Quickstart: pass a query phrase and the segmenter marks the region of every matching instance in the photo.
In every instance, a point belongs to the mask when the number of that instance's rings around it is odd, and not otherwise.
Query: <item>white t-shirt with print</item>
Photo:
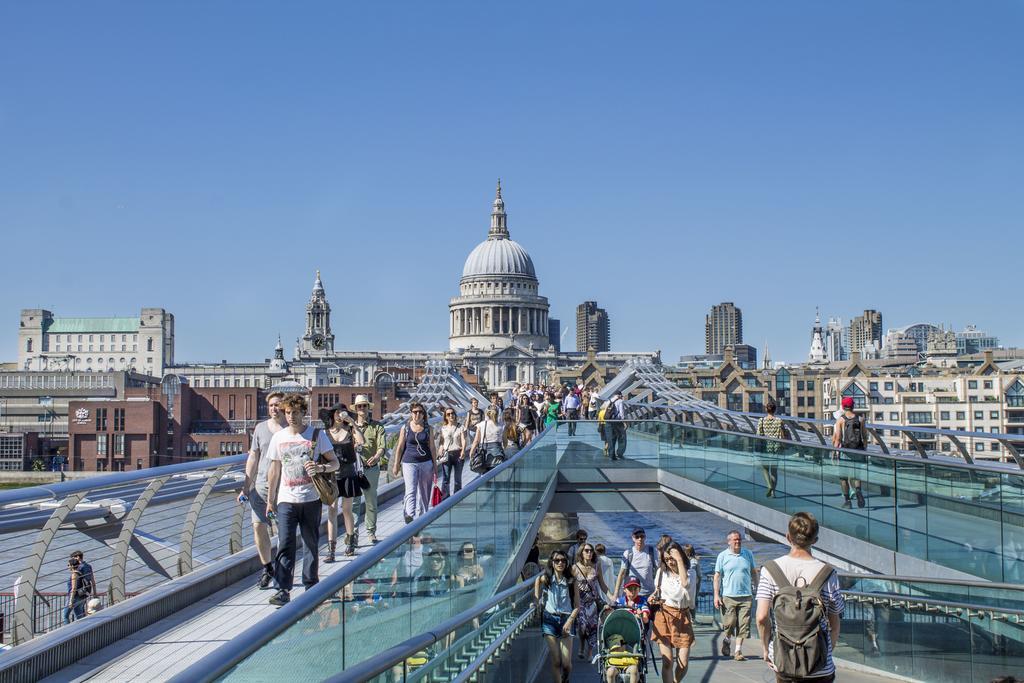
[[[314,427],[309,426],[301,434],[294,434],[290,428],[284,428],[273,435],[268,449],[270,460],[281,461],[281,475],[277,499],[278,503],[304,503],[319,500],[319,496],[311,478],[304,468],[304,463],[311,460],[313,455],[313,439]],[[324,430],[318,434],[317,448],[319,454],[332,452],[333,448]]]

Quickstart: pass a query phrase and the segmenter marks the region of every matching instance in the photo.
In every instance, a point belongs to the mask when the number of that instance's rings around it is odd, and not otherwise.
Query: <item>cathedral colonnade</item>
[[[502,335],[517,335],[546,336],[548,328],[548,310],[520,305],[463,305],[452,309],[450,313],[450,333],[451,337],[495,334]]]

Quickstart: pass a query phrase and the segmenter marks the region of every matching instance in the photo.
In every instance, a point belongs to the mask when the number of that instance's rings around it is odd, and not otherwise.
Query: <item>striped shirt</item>
[[[820,627],[824,633],[827,645],[827,657],[823,667],[812,673],[808,677],[825,677],[836,672],[832,656],[833,646],[827,616],[833,614],[841,616],[845,608],[845,600],[840,590],[838,576],[834,571],[822,588],[821,594],[826,608],[826,615],[821,618]],[[784,556],[775,560],[790,583],[795,583],[800,576],[808,583],[812,582],[825,563],[815,559],[799,559]],[[779,590],[769,571],[762,569],[756,595],[757,601],[766,600],[770,602]],[[774,663],[774,637],[769,641],[769,657]]]

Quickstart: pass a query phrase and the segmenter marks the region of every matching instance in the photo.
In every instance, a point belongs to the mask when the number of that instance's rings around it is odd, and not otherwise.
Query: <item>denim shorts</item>
[[[542,634],[546,636],[552,636],[556,638],[560,638],[565,637],[564,630],[564,626],[569,617],[569,614],[562,614],[550,613],[545,610],[542,614]],[[575,627],[572,627],[570,635],[575,635]]]

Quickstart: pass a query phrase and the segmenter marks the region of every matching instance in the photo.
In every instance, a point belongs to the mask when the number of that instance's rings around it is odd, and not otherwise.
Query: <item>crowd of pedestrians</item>
[[[641,626],[645,638],[657,651],[662,683],[679,683],[688,673],[691,649],[696,641],[694,625],[703,578],[696,549],[665,534],[652,546],[643,527],[631,531],[630,544],[622,553],[612,588],[608,579],[613,573],[613,560],[604,556],[604,544],[591,544],[587,530],[578,530],[570,547],[554,549],[534,582],[534,596],[549,654],[553,682],[567,682],[573,668],[574,638],[579,640],[575,658],[606,663],[601,680],[639,680],[638,662],[643,662],[644,652],[622,650],[622,637],[613,634],[600,643],[601,621],[613,609],[629,609]],[[761,657],[779,683],[828,683],[836,678],[831,654],[845,605],[834,568],[811,555],[811,546],[817,541],[818,524],[812,514],[800,512],[791,517],[788,527],[789,554],[764,563],[760,570],[752,553],[742,546],[742,533],[729,531],[724,549],[717,555],[712,583],[714,609],[721,615],[720,655],[744,662],[743,643],[751,635],[751,607],[756,604],[756,621],[762,648]],[[602,651],[633,656],[605,659],[595,655]]]

